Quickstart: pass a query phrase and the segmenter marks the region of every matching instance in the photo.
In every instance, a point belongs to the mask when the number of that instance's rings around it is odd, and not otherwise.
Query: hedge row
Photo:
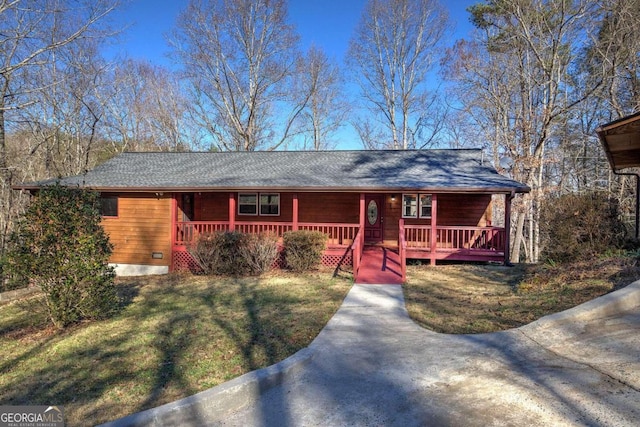
[[[272,233],[252,234],[246,234],[235,231],[229,231],[202,235],[188,250],[205,274],[236,275],[259,275],[271,269],[275,264],[280,254],[278,248],[278,237]],[[326,240],[326,236],[318,232],[299,230],[285,233],[283,238],[285,266],[294,271],[307,271],[315,268],[320,264]]]

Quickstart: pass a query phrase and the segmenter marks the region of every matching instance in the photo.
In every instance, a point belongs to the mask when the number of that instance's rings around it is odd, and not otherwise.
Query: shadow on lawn
[[[156,281],[144,282],[132,279],[119,283],[123,307],[122,312],[110,320],[73,326],[64,331],[52,333],[45,338],[29,336],[25,339],[40,341],[24,354],[0,362],[0,371],[7,381],[0,389],[0,402],[15,405],[61,405],[65,407],[68,423],[76,425],[92,425],[158,406],[178,398],[189,396],[202,390],[204,381],[193,383],[194,374],[189,369],[213,369],[208,362],[197,368],[198,358],[216,358],[218,349],[210,344],[212,339],[230,342],[234,355],[221,355],[230,359],[221,369],[236,365],[223,380],[276,363],[302,348],[300,336],[293,336],[293,322],[299,322],[298,333],[310,334],[324,319],[293,313],[301,305],[300,297],[278,286],[259,286],[252,280],[237,279],[227,286],[220,287],[188,282],[186,287],[180,277],[165,277]],[[321,290],[322,298],[337,299],[339,290],[329,289]],[[198,413],[190,414],[194,423],[205,424]],[[135,396],[144,396],[137,402]]]

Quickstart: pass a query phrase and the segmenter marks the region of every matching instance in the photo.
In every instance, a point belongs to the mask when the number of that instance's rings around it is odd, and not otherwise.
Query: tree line
[[[119,0],[0,0],[0,249],[4,251],[6,239],[26,201],[10,187],[19,182],[81,174],[120,151],[255,150],[297,149],[314,150],[335,148],[343,128],[353,128],[362,148],[417,149],[436,147],[483,147],[501,173],[528,184],[533,192],[515,200],[513,260],[539,260],[541,208],[549,194],[603,190],[619,199],[626,212],[633,212],[632,183],[611,174],[594,131],[601,124],[640,109],[640,0],[519,0],[479,2],[468,10],[475,29],[467,38],[449,43],[452,25],[445,9],[437,0],[368,0],[354,29],[345,61],[330,57],[319,45],[302,50],[297,31],[288,18],[286,0],[190,0],[167,36],[176,68],[168,69],[146,61],[124,58],[108,61],[103,54],[105,46],[118,43],[119,31],[109,22],[113,11],[121,7]]]

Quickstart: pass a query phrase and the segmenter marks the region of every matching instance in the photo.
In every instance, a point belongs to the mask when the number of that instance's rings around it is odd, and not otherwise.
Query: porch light
[[[396,194],[392,194],[391,197],[391,201],[394,202],[396,201]]]

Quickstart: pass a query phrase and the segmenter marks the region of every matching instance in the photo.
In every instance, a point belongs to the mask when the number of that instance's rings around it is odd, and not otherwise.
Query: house
[[[193,268],[194,262],[187,249],[201,234],[227,230],[237,230],[249,233],[268,231],[280,235],[289,230],[319,230],[329,237],[323,261],[326,265],[352,264],[357,275],[365,246],[387,247],[401,258],[403,276],[407,258],[428,259],[433,265],[438,260],[460,260],[509,262],[509,232],[511,201],[515,194],[530,191],[525,185],[500,175],[485,159],[480,149],[445,149],[441,150],[319,151],[140,153],[122,153],[83,175],[63,178],[61,184],[101,191],[104,227],[115,247],[111,260],[119,274],[152,274]],[[494,221],[491,198],[502,194],[504,216]],[[22,190],[36,190],[47,182],[19,185]],[[494,222],[506,224],[507,228],[494,226]]]

